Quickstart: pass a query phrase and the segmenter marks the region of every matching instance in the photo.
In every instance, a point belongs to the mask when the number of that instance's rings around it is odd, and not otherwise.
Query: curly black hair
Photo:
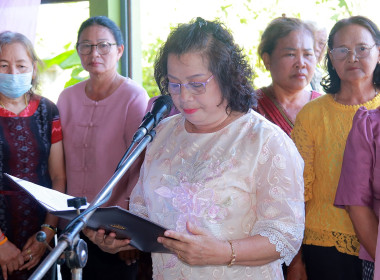
[[[242,49],[235,43],[232,35],[222,23],[217,20],[213,21],[208,21],[199,17],[185,24],[180,24],[174,29],[170,33],[166,41],[160,49],[157,55],[154,66],[154,76],[157,84],[160,90],[161,94],[168,94],[167,87],[168,83],[167,72],[167,63],[169,54],[175,54],[179,56],[191,52],[199,52],[209,60],[209,69],[213,74],[222,92],[223,100],[227,100],[227,104],[226,113],[233,111],[242,112],[247,112],[250,108],[256,104],[256,97],[253,86],[253,79],[254,73]]]
[[[335,35],[338,31],[347,26],[353,24],[362,26],[370,32],[376,44],[376,46],[380,46],[380,32],[376,24],[369,19],[365,17],[361,16],[353,16],[348,18],[340,20],[335,24],[330,32],[328,39],[328,46],[329,50],[333,49],[333,43]],[[341,80],[334,68],[330,57],[328,52],[325,57],[325,63],[328,73],[322,80],[321,84],[325,92],[331,94],[335,94],[340,91],[341,84]],[[373,83],[376,87],[380,86],[380,64],[377,62],[373,75]]]

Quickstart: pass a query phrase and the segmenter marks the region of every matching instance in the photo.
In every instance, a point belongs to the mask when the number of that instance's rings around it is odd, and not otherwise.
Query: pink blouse
[[[114,93],[103,100],[95,101],[88,98],[85,93],[85,81],[68,88],[61,93],[57,104],[60,112],[63,132],[67,179],[67,194],[74,196],[86,196],[88,203],[92,200],[111,177],[130,143],[144,116],[148,100],[148,96],[145,90],[135,82],[127,78]],[[114,189],[111,198],[106,205],[118,205],[127,209],[127,200],[139,176],[139,171],[142,160],[142,155],[130,168],[119,183]]]

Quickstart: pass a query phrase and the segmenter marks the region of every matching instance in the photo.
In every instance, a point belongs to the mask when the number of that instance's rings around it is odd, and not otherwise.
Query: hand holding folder
[[[131,239],[130,245],[144,252],[170,252],[163,245],[157,242],[157,237],[164,235],[166,228],[147,219],[139,216],[117,206],[102,208],[98,208],[88,221],[87,227],[96,230],[100,228],[104,229],[106,233],[115,232],[118,239]],[[58,192],[18,178],[7,174],[6,175],[12,180],[22,189],[31,195],[35,200],[52,214],[65,219],[70,220],[74,219],[77,215],[75,208],[67,206],[67,199],[73,198],[72,196]],[[89,204],[85,205],[79,209],[83,210],[87,208]]]

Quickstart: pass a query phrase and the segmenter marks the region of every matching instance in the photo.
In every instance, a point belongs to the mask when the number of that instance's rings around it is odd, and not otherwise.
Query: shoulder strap
[[[269,95],[264,92],[265,91],[260,90],[259,94],[258,107],[258,112],[264,116],[269,120],[277,125],[282,129],[283,129],[289,136],[294,126],[294,125],[290,120],[284,111],[281,105],[273,98]]]

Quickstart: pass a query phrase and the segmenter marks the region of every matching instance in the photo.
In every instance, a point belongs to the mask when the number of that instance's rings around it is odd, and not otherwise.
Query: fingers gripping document
[[[117,206],[103,208],[98,208],[88,221],[87,227],[96,230],[100,228],[104,229],[108,232],[115,232],[118,239],[124,239],[126,238],[131,240],[130,244],[141,251],[150,252],[169,252],[162,244],[157,242],[157,236],[163,236],[166,229],[160,225]],[[16,183],[19,187],[25,191],[52,214],[68,220],[72,220],[77,216],[77,212],[75,208],[67,205],[67,200],[75,197],[29,182],[10,175],[5,173],[5,175]],[[88,203],[80,208],[82,210],[86,209],[89,205]]]

